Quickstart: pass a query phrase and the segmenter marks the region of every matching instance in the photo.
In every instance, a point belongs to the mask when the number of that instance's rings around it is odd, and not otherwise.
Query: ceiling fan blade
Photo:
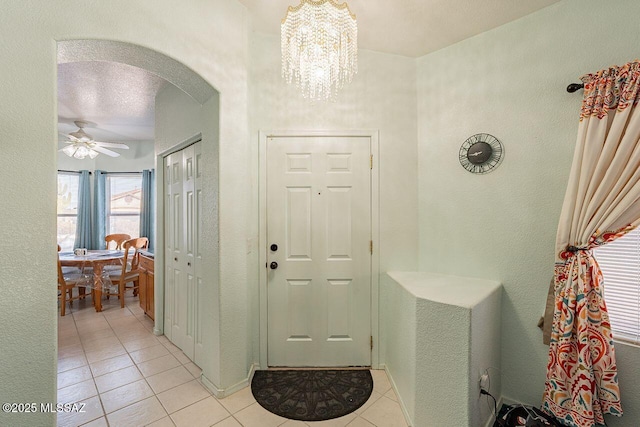
[[[92,142],[98,145],[98,146],[114,148],[123,149],[129,149],[129,148],[126,144],[120,143],[107,142],[99,141],[94,141]]]
[[[92,149],[96,151],[107,155],[113,157],[117,157],[121,155],[118,153],[99,146],[97,145],[93,146]]]

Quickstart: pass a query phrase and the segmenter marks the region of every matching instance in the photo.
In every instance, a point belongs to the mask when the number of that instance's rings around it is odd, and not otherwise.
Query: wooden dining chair
[[[70,305],[74,299],[75,300],[85,297],[85,293],[79,291],[77,296],[73,296],[73,289],[84,283],[86,280],[81,270],[75,269],[64,272],[61,263],[60,258],[58,254],[57,266],[58,270],[58,285],[60,305],[60,315],[65,317],[67,301]],[[58,244],[57,248],[59,254],[61,248]]]
[[[118,271],[109,271],[109,277],[114,284],[117,284],[117,293],[111,293],[107,292],[107,295],[116,295],[120,298],[121,308],[124,308],[124,294],[127,289],[133,289],[134,295],[137,295],[139,287],[139,251],[148,247],[148,239],[143,237],[126,240],[123,244],[124,253],[121,263],[121,269]],[[127,287],[130,282],[132,285]]]
[[[108,250],[122,250],[123,248],[122,246],[125,241],[131,239],[130,235],[122,233],[118,233],[105,236],[106,248]],[[104,271],[114,272],[119,272],[121,266],[113,265],[107,265],[103,267]],[[107,299],[108,299],[111,294],[107,294]]]
[[[122,245],[126,241],[131,239],[131,236],[127,234],[111,234],[106,236],[105,235],[106,249],[123,249]]]

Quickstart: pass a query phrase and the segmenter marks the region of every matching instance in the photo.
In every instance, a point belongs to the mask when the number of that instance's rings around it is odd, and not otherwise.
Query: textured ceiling
[[[59,131],[64,134],[75,131],[74,120],[92,121],[96,125],[85,130],[97,140],[129,142],[154,139],[154,99],[158,91],[166,84],[173,84],[190,94],[199,102],[204,102],[215,91],[205,81],[183,65],[147,49],[118,42],[74,40],[58,42],[58,97]],[[359,48],[413,57],[421,56],[514,20],[559,1],[558,0],[348,0],[348,5],[357,18]],[[279,35],[281,21],[288,7],[299,4],[300,0],[238,0],[248,8],[253,31]]]
[[[120,63],[99,61],[60,63],[58,69],[58,130],[65,135],[78,129],[73,122],[77,120],[85,120],[95,123],[95,126],[87,127],[86,131],[97,140],[108,141],[121,141],[152,140],[154,135],[154,106],[156,94],[167,82],[161,78],[143,69]]]
[[[522,17],[559,1],[559,0],[365,0],[347,0],[349,7],[356,16],[358,24],[358,40],[359,48],[413,57],[421,56]],[[280,35],[280,24],[286,13],[288,6],[298,5],[301,0],[238,0],[247,7],[254,31]],[[335,0],[343,4],[344,0]]]
[[[184,65],[171,58],[144,47],[121,42],[105,40],[70,40],[58,42],[58,109],[60,141],[66,141],[65,135],[78,129],[72,122],[79,120],[93,122],[85,130],[97,140],[116,142],[128,142],[154,139],[154,107],[156,94],[167,84],[173,84],[202,104],[206,102],[216,91],[200,76]]]

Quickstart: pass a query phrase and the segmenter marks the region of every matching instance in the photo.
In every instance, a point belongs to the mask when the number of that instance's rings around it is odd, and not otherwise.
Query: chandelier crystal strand
[[[357,21],[346,3],[339,4],[332,0],[302,0],[299,5],[288,9],[287,14],[281,24],[282,77],[290,84],[295,80],[296,85],[301,89],[304,97],[319,100],[335,99],[338,89],[342,88],[345,82],[351,82],[354,74],[357,73]]]

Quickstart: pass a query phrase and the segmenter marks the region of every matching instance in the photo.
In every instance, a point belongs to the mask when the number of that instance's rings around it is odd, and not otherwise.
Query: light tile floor
[[[153,323],[140,309],[137,298],[127,297],[125,309],[120,308],[117,298],[104,301],[102,313],[96,313],[89,300],[75,301],[65,317],[58,317],[58,403],[83,402],[85,406],[83,413],[59,413],[58,426],[89,426],[93,427],[116,426],[193,427],[204,426],[227,427],[313,426],[332,427],[403,427],[407,426],[394,392],[384,371],[372,370],[374,389],[371,397],[364,406],[353,413],[337,419],[319,422],[304,422],[288,420],[266,411],[254,399],[249,387],[223,399],[216,399],[199,381],[201,370],[164,336],[156,336],[152,334]]]

